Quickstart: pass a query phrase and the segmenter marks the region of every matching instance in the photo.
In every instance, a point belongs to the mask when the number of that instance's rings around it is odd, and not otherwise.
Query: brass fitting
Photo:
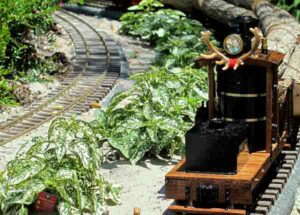
[[[268,54],[268,41],[266,37],[264,37],[261,39],[262,45],[262,49],[261,47],[262,53],[263,54]]]

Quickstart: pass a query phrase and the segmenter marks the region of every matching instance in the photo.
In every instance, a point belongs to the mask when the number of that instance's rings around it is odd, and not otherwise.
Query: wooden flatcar
[[[202,39],[208,46],[213,54],[203,56],[198,60],[199,66],[209,66],[209,99],[207,107],[200,107],[196,125],[186,134],[186,156],[165,176],[166,197],[175,201],[168,210],[175,213],[184,214],[246,214],[250,212],[256,200],[268,182],[273,171],[280,162],[282,149],[293,148],[296,142],[297,121],[294,115],[294,105],[293,101],[295,85],[293,81],[281,80],[278,76],[278,66],[283,62],[284,54],[267,50],[265,39],[260,36],[258,28],[250,28],[255,37],[250,45],[241,31],[235,32],[224,40],[224,52],[219,51],[209,40],[210,32],[203,32]],[[261,40],[263,43],[260,50],[258,49]],[[249,31],[245,34],[249,36]]]

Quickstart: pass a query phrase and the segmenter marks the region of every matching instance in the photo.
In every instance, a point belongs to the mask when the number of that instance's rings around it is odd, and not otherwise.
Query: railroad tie
[[[278,170],[278,173],[284,173],[290,175],[290,171],[291,172],[289,169],[285,169],[281,168]]]
[[[262,214],[267,215],[269,211],[269,208],[264,206],[257,206],[255,209],[255,211]]]
[[[289,164],[293,166],[294,166],[296,161],[294,160],[285,160],[284,162],[285,164]]]
[[[276,178],[284,180],[286,183],[289,177],[289,174],[285,173],[277,173]]]
[[[270,194],[263,194],[261,197],[262,200],[264,201],[268,201],[272,203],[273,205],[277,199],[277,197],[274,193],[274,195]]]
[[[277,200],[278,197],[280,192],[278,190],[269,188],[265,190],[264,194],[272,195],[276,197]]]
[[[269,212],[272,206],[272,202],[270,201],[261,200],[257,202],[257,207],[267,207],[268,209]]]
[[[120,75],[120,61],[121,61],[118,44],[113,41],[110,35],[107,35],[107,39],[93,28],[90,24],[78,17],[65,11],[60,11],[55,14],[55,20],[65,29],[75,46],[75,56],[71,63],[73,68],[71,73],[67,74],[60,86],[53,90],[37,102],[28,107],[28,112],[18,116],[9,118],[3,126],[4,130],[0,133],[0,141],[2,145],[30,131],[40,125],[49,121],[54,118],[57,114],[71,116],[74,114],[80,114],[85,111],[90,107],[90,101],[103,98],[111,89]]]
[[[282,165],[282,168],[287,169],[291,171],[293,170],[293,166],[295,166],[293,164],[285,163]]]

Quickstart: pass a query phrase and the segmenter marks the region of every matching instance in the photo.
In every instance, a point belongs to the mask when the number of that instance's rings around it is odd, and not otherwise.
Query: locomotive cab
[[[210,41],[210,32],[202,32],[202,39],[207,45],[211,52],[207,55],[202,55],[198,62],[200,66],[208,66],[209,98],[207,107],[200,107],[196,118],[196,124],[186,135],[186,155],[166,176],[166,198],[175,199],[175,204],[170,206],[169,210],[175,212],[182,212],[196,214],[245,214],[249,212],[270,176],[274,164],[280,160],[280,154],[283,148],[293,146],[295,142],[295,129],[293,120],[293,81],[286,83],[284,88],[279,87],[281,81],[277,69],[285,55],[267,49],[266,39],[260,36],[259,28],[253,28],[253,23],[249,17],[241,17],[230,24],[233,32],[224,39],[222,50],[215,47]],[[259,49],[262,40],[262,45]]]

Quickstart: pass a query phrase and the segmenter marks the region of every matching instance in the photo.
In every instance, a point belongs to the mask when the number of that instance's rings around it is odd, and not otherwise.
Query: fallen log
[[[282,63],[279,69],[279,72],[282,78],[288,78],[296,80],[299,84],[300,80],[300,25],[298,21],[291,15],[287,11],[280,9],[272,4],[268,1],[264,0],[256,1],[258,0],[225,0],[228,2],[233,4],[237,6],[242,6],[248,9],[251,8],[254,12],[261,23],[261,27],[263,31],[265,36],[268,38],[269,48],[280,52],[286,54],[283,64]]]
[[[208,16],[222,23],[227,23],[235,18],[239,16],[250,16],[254,18],[256,18],[254,13],[250,10],[241,7],[237,7],[234,5],[222,0],[179,0],[181,1],[175,0],[161,0],[166,4],[171,5],[176,8],[183,11],[188,12],[188,13],[195,9],[201,11]]]
[[[163,0],[164,3],[174,6],[174,7],[188,12],[194,10],[192,9],[200,10],[208,16],[222,23],[226,23],[238,16],[245,15],[255,17],[259,20],[261,29],[268,40],[269,49],[277,51],[286,54],[284,61],[279,68],[279,72],[282,78],[287,78],[296,80],[300,84],[300,24],[295,18],[286,11],[278,8],[266,0],[180,0],[182,1],[174,0]]]

